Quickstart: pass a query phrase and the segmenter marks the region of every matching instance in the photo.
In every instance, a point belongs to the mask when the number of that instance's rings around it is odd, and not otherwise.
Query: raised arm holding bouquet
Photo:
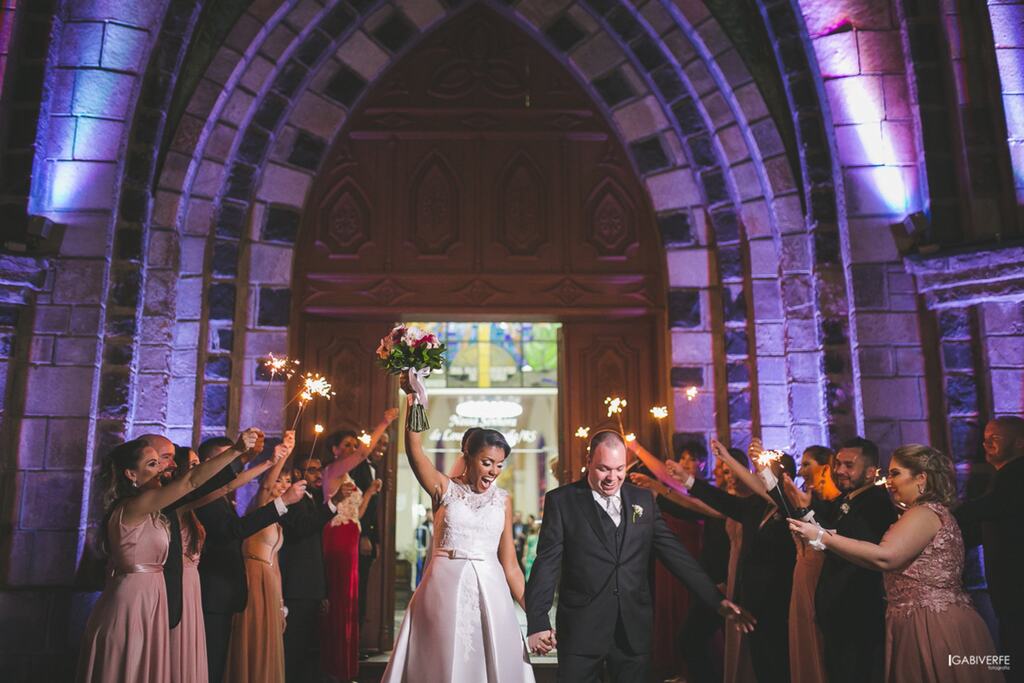
[[[382,338],[377,350],[378,361],[382,368],[390,374],[401,375],[402,387],[405,392],[415,397],[410,409],[408,424],[412,432],[423,432],[430,428],[426,415],[427,395],[423,380],[434,370],[440,370],[443,366],[446,345],[435,335],[419,327],[398,324],[394,327],[389,334]]]

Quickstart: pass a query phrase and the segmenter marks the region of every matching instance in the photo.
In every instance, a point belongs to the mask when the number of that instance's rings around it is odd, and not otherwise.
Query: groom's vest
[[[601,526],[606,538],[611,542],[615,554],[617,557],[621,547],[625,526],[625,512],[620,513],[620,523],[617,528],[608,513],[597,501],[591,498],[591,502],[596,508],[598,512],[598,517],[601,522]]]

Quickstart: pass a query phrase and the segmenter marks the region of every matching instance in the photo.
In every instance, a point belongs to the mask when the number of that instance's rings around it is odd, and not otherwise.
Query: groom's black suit
[[[650,492],[624,482],[621,488],[621,521],[617,528],[605,510],[598,505],[586,479],[548,492],[545,499],[544,516],[537,551],[525,595],[529,635],[550,629],[549,613],[557,582],[559,593],[556,626],[560,680],[596,680],[602,660],[607,659],[613,679],[629,680],[645,671],[652,646],[653,611],[649,578],[652,549],[665,566],[701,600],[717,607],[723,597],[700,566],[666,526]]]

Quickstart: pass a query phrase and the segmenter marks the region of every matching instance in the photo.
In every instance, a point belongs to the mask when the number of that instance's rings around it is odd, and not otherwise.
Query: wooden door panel
[[[564,235],[563,145],[557,142],[541,140],[486,140],[480,146],[480,166],[487,181],[480,199],[485,243],[482,260],[484,270],[507,270],[511,267],[520,272],[562,271],[562,242]]]
[[[570,259],[570,268],[575,272],[629,272],[644,271],[657,266],[646,256],[656,249],[642,241],[652,239],[654,235],[647,227],[653,220],[642,190],[632,176],[632,171],[618,146],[606,141],[584,141],[573,144],[571,164],[575,171],[573,175],[574,185],[569,191],[571,216],[569,223],[572,228],[572,247],[567,254]]]
[[[563,325],[563,342],[560,371],[560,394],[562,422],[562,453],[568,454],[562,469],[564,483],[578,479],[585,459],[585,443],[573,436],[579,426],[589,426],[592,433],[603,428],[619,429],[615,417],[608,417],[604,399],[611,395],[628,400],[622,415],[625,431],[635,433],[642,443],[653,452],[660,452],[658,428],[648,412],[652,406],[664,404],[666,383],[660,362],[660,344],[657,335],[658,320],[653,316],[618,322],[568,322]]]
[[[398,149],[394,182],[381,187],[394,188],[393,196],[381,198],[395,208],[389,220],[391,234],[398,236],[396,267],[401,270],[433,271],[470,270],[474,268],[474,255],[479,229],[474,209],[478,174],[473,140],[404,140]]]
[[[380,195],[380,188],[387,186],[381,181],[387,167],[387,158],[381,154],[382,147],[365,141],[353,140],[337,153],[333,165],[318,184],[309,206],[310,217],[314,226],[312,244],[305,240],[300,243],[300,254],[310,272],[325,272],[356,267],[376,271],[383,269],[387,258],[387,204]]]

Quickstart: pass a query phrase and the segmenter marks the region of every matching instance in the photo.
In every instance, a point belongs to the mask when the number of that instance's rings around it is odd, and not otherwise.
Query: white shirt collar
[[[607,500],[611,499],[616,500],[621,504],[621,486],[614,495],[608,496],[605,495],[599,491],[592,488],[591,490],[595,501],[602,505],[604,505]]]

